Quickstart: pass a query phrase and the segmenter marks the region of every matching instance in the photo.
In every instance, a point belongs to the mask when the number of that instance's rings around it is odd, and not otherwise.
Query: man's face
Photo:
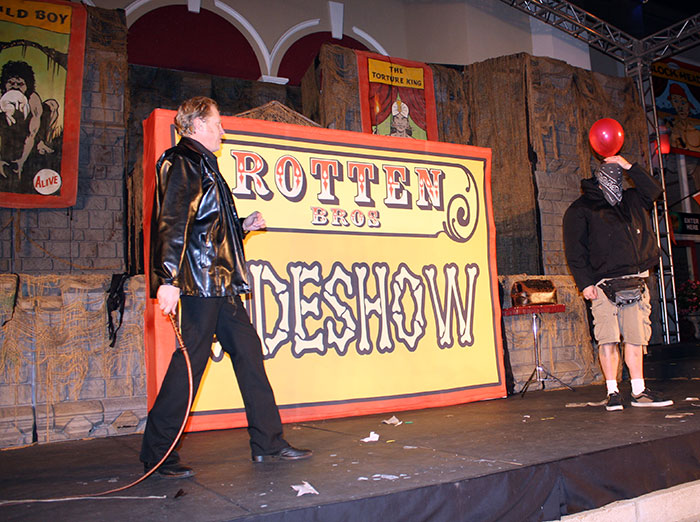
[[[26,82],[22,78],[18,77],[13,77],[8,79],[5,85],[5,91],[13,90],[17,90],[25,94],[27,90]]]
[[[679,116],[684,117],[688,117],[690,110],[688,100],[683,96],[673,94],[675,95],[671,95],[671,102],[676,111]]]
[[[192,134],[192,138],[197,140],[209,150],[214,153],[219,150],[224,132],[221,123],[221,119],[219,111],[215,107],[211,107],[208,117],[200,118],[195,123],[196,132]]]
[[[399,131],[404,131],[410,127],[409,123],[408,118],[401,114],[393,115],[393,123],[395,128]]]

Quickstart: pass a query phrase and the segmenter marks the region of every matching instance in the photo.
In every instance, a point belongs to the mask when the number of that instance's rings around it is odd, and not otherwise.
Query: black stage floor
[[[246,430],[240,429],[186,434],[180,453],[184,461],[198,472],[192,479],[170,480],[154,477],[116,495],[124,497],[0,505],[0,520],[199,521],[255,520],[268,521],[361,521],[548,520],[700,478],[700,380],[698,348],[676,347],[674,360],[653,350],[645,363],[649,384],[675,400],[674,406],[660,409],[626,408],[620,412],[606,412],[602,406],[583,405],[603,399],[603,385],[551,391],[529,390],[525,395],[442,408],[393,413],[403,424],[382,424],[392,413],[286,425],[286,438],[296,446],[313,448],[315,456],[307,461],[255,464],[250,461]],[[0,452],[0,499],[41,499],[92,494],[127,484],[141,476],[138,458],[140,434],[110,438],[54,443]],[[307,483],[319,493],[299,495],[293,486]],[[362,442],[372,431],[380,435],[377,442]],[[628,385],[622,383],[623,396],[629,393]]]

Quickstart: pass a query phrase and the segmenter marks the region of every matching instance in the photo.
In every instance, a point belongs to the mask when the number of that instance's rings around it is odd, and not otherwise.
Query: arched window
[[[198,13],[189,12],[185,5],[173,5],[156,9],[147,13],[131,25],[128,32],[128,60],[130,64],[142,65],[251,80],[259,80],[261,73],[257,58],[252,48],[242,33],[225,19],[210,11],[203,9]]]
[[[342,40],[333,39],[331,32],[318,32],[306,36],[293,43],[282,58],[279,69],[278,76],[289,78],[289,85],[300,85],[302,78],[318,54],[323,43],[330,43],[343,46],[348,48],[362,50],[369,50],[366,46],[360,42],[348,36],[343,36]]]

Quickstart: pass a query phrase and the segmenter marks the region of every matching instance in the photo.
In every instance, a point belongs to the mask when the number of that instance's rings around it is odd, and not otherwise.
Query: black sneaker
[[[621,398],[619,392],[613,392],[607,396],[607,401],[605,406],[607,411],[618,411],[623,410],[623,406]]]
[[[673,400],[665,400],[657,393],[652,392],[647,388],[645,388],[640,395],[631,395],[631,405],[635,407],[663,407],[673,405]]]

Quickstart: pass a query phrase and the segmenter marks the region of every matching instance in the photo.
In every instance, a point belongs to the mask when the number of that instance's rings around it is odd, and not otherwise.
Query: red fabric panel
[[[128,32],[128,62],[133,64],[165,68],[251,80],[259,80],[261,73],[254,50],[240,31],[225,19],[205,9],[197,13],[188,12],[186,5],[172,5],[153,10],[144,15],[131,25]]]
[[[398,87],[396,89],[402,101],[407,104],[410,110],[409,115],[412,120],[420,127],[426,129],[426,109],[425,90]]]

